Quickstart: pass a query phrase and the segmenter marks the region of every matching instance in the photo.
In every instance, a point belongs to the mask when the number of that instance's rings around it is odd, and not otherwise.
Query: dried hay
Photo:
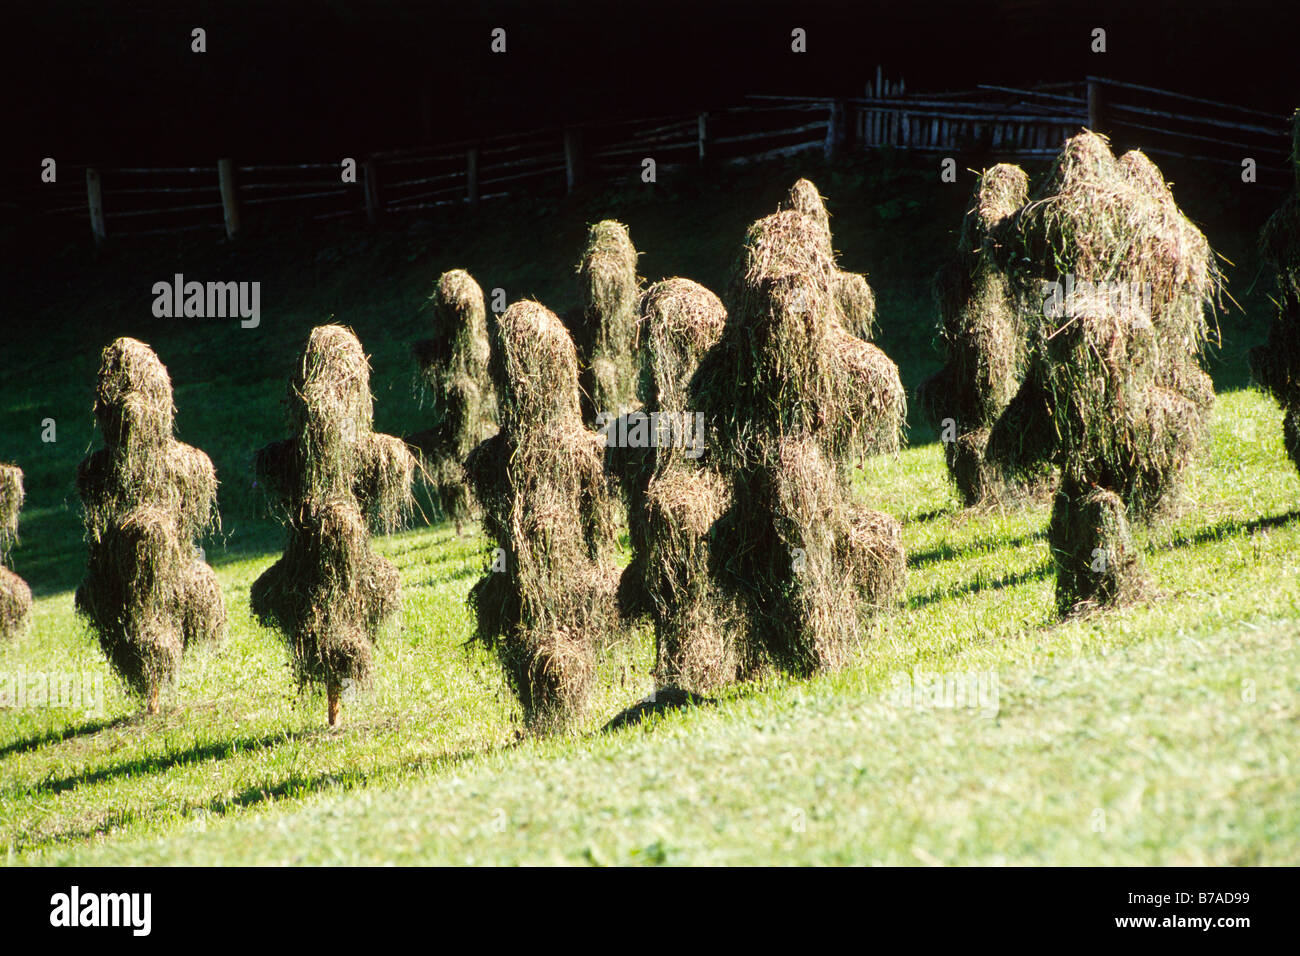
[[[833,296],[840,313],[840,321],[846,330],[862,339],[869,341],[875,333],[876,301],[873,291],[863,275],[837,270],[833,279]],[[834,260],[833,240],[829,222],[829,215],[822,197],[813,183],[806,179],[800,179],[793,184],[782,207],[802,214],[813,220],[822,236],[820,243],[825,254]]]
[[[578,366],[575,345],[560,320],[536,301],[513,303],[502,315],[489,317],[493,374],[500,400],[501,432],[479,445],[469,456],[465,468],[484,511],[484,529],[503,555],[504,570],[490,570],[473,588],[469,599],[478,619],[476,638],[495,650],[522,707],[527,728],[540,735],[570,727],[583,712],[598,649],[617,632],[614,499],[607,486],[603,467],[604,439],[583,427],[578,398]]]
[[[635,408],[637,379],[639,369],[637,331],[640,289],[636,271],[638,254],[632,243],[626,226],[613,220],[604,220],[590,227],[586,247],[576,269],[579,276],[582,307],[581,317],[575,336],[581,359],[585,419],[590,423],[601,412],[617,416]]]
[[[355,334],[338,325],[313,328],[289,392],[290,418],[296,436],[260,449],[256,463],[260,480],[282,501],[288,538],[284,555],[252,585],[252,609],[262,623],[282,632],[300,685],[324,686],[328,694],[330,724],[339,722],[339,699],[345,680],[362,686],[370,682],[373,663],[372,645],[382,623],[400,607],[400,577],[395,567],[370,548],[370,529],[392,530],[407,517],[412,503],[411,486],[416,462],[402,440],[373,432],[368,362]]]
[[[217,524],[215,471],[207,454],[173,439],[174,409],[170,377],[148,345],[123,337],[104,349],[93,408],[107,446],[80,462],[77,478],[89,548],[88,571],[76,594],[76,609],[89,620],[111,665],[132,691],[145,697],[148,711],[157,713],[161,691],[175,681],[184,651],[194,645],[221,639],[226,627],[224,600],[212,570],[198,559],[194,540]]]
[[[1059,611],[1063,616],[1086,613],[1101,607],[1122,605],[1139,599],[1146,587],[1137,552],[1132,542],[1124,502],[1113,492],[1099,488],[1087,489],[1067,484],[1057,493],[1049,524],[1048,535],[1052,558],[1057,571],[1056,598]]]
[[[1269,219],[1261,232],[1260,245],[1265,260],[1275,269],[1278,294],[1276,301],[1277,310],[1264,344],[1252,349],[1249,357],[1253,377],[1257,385],[1273,397],[1284,410],[1284,438],[1289,457],[1300,470],[1300,441],[1296,440],[1296,426],[1300,419],[1300,110],[1293,116],[1293,133],[1296,145],[1292,160],[1297,163],[1296,187]]]
[[[1030,377],[1031,353],[1029,304],[997,264],[998,252],[994,232],[1028,200],[1028,178],[1019,167],[1002,163],[983,171],[977,180],[954,254],[935,275],[934,292],[941,318],[940,332],[947,364],[917,388],[917,397],[928,420],[941,434],[949,473],[966,506],[1017,500],[1040,489],[1055,445],[1052,432],[1034,432],[1037,442],[995,443],[990,453],[990,435]]]
[[[478,509],[464,473],[463,464],[471,450],[497,430],[496,397],[488,371],[490,353],[483,291],[465,270],[454,270],[441,274],[431,298],[435,338],[417,343],[414,349],[423,387],[421,391],[429,396],[434,423],[429,429],[407,437],[406,441],[420,458],[422,476],[428,486],[438,513],[459,523],[478,517]]]
[[[0,641],[16,638],[25,630],[32,606],[32,595],[27,583],[2,564],[8,559],[10,549],[18,536],[19,517],[24,499],[23,473],[16,465],[0,465]]]

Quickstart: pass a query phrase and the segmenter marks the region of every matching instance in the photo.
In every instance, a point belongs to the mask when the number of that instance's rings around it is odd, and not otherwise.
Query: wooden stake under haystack
[[[797,674],[845,663],[859,633],[860,615],[893,602],[906,572],[899,523],[888,515],[860,507],[851,497],[851,465],[870,454],[897,449],[906,400],[896,367],[881,350],[844,330],[835,296],[835,268],[822,222],[797,210],[787,208],[752,225],[732,283],[727,323],[722,337],[703,358],[692,385],[692,402],[706,414],[713,443],[709,460],[728,486],[732,507],[718,520],[713,544],[721,583],[740,602],[745,618],[745,659],[751,667],[766,659]]]
[[[1258,385],[1272,396],[1283,408],[1283,433],[1286,450],[1296,467],[1300,470],[1300,109],[1293,118],[1293,161],[1296,165],[1296,186],[1265,225],[1260,238],[1262,253],[1275,270],[1278,291],[1277,310],[1264,345],[1252,349],[1250,356],[1252,375]]]
[[[940,331],[946,354],[946,365],[916,389],[920,407],[943,441],[948,472],[967,506],[1018,498],[1045,488],[1056,441],[1045,396],[1032,360],[1029,310],[1040,306],[1040,300],[1027,301],[997,264],[999,257],[995,232],[1005,219],[1019,210],[1028,200],[1028,178],[1019,167],[1001,163],[979,174],[953,257],[941,267],[933,283],[941,320]]]
[[[1182,474],[1197,449],[1213,403],[1213,386],[1198,362],[1209,333],[1206,308],[1212,305],[1221,282],[1207,241],[1178,208],[1158,168],[1137,150],[1115,159],[1103,137],[1087,132],[1067,140],[1039,197],[1005,220],[999,230],[1013,276],[1026,294],[1038,295],[1045,306],[1033,314],[1036,353],[1058,438],[1061,479],[1048,533],[1057,570],[1057,604],[1063,614],[1133,600],[1145,585],[1127,530],[1130,520],[1148,520],[1171,509]],[[1049,303],[1043,283],[1059,283],[1065,294]]]
[[[166,369],[148,344],[122,337],[104,349],[93,410],[106,446],[81,462],[77,477],[89,548],[88,572],[76,593],[76,609],[89,620],[111,665],[133,691],[145,697],[147,714],[159,713],[162,689],[175,681],[184,652],[194,644],[218,641],[225,632],[226,618],[223,596],[213,570],[203,560],[194,540],[214,525],[217,482],[211,460],[204,452],[175,440],[172,385]]]
[[[17,538],[19,518],[24,498],[23,473],[16,465],[0,464],[0,642],[19,636],[27,627],[33,602],[30,588],[24,580],[3,564],[8,560],[10,550]]]
[[[472,450],[497,430],[497,402],[488,371],[489,351],[483,291],[465,270],[453,270],[442,274],[431,297],[435,337],[417,343],[414,349],[421,376],[431,401],[434,424],[430,429],[408,436],[406,440],[421,458],[422,474],[430,487],[438,513],[453,520],[458,534],[464,521],[476,519],[479,510],[464,472],[464,461]]]
[[[614,499],[607,488],[603,467],[604,438],[583,426],[579,401],[577,352],[561,320],[539,303],[521,300],[487,321],[492,345],[491,367],[500,402],[501,430],[473,451],[465,466],[484,511],[484,528],[496,545],[490,570],[474,587],[469,598],[477,616],[477,638],[495,650],[521,703],[529,732],[541,734],[569,727],[583,711],[600,645],[617,631]]]
[[[369,683],[373,670],[372,647],[382,622],[399,609],[400,577],[396,567],[370,549],[371,526],[391,531],[409,513],[415,460],[401,439],[374,432],[369,363],[354,332],[337,324],[313,328],[298,370],[291,380],[288,401],[294,437],[261,448],[255,461],[260,480],[281,500],[289,537],[284,555],[251,586],[251,607],[264,625],[277,628],[287,641],[300,685],[323,685],[327,693],[329,724],[340,724],[343,689]]]

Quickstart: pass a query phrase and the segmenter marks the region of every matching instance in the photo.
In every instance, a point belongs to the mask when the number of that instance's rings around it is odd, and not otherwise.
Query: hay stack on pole
[[[742,623],[736,603],[719,585],[714,573],[713,525],[731,505],[727,482],[707,465],[703,418],[691,407],[689,387],[702,355],[717,343],[725,327],[726,313],[721,301],[705,287],[681,277],[653,284],[643,298],[641,399],[645,408],[609,425],[607,459],[621,480],[629,508],[629,535],[634,556],[622,576],[620,591],[625,612],[645,610],[652,616],[656,635],[656,681],[660,688],[673,687],[704,694],[736,679],[740,670]],[[616,434],[632,441],[615,441]]]
[[[1198,362],[1210,332],[1207,315],[1221,282],[1207,239],[1180,212],[1157,166],[1136,150],[1116,160],[1103,137],[1087,131],[1067,140],[1040,195],[1007,220],[1000,232],[1018,245],[1011,265],[1022,288],[1045,302],[1035,315],[1034,342],[1059,440],[1061,477],[1049,528],[1049,540],[1057,570],[1057,605],[1063,614],[1131,601],[1143,591],[1143,577],[1128,532],[1130,520],[1149,520],[1166,512],[1176,498],[1181,475],[1197,449],[1213,403],[1212,384]],[[1060,283],[1060,299],[1043,296],[1043,281]]]
[[[348,686],[368,684],[373,672],[372,646],[382,622],[400,607],[400,578],[396,567],[370,549],[370,527],[393,530],[409,512],[415,459],[401,439],[374,432],[369,363],[354,332],[340,325],[313,328],[287,394],[293,437],[267,446],[257,452],[256,468],[260,479],[282,502],[289,537],[284,555],[253,584],[250,597],[253,610],[263,624],[280,630],[289,648],[300,685],[325,686],[330,726],[340,723],[342,691]]]
[[[714,441],[709,459],[728,485],[732,504],[715,529],[719,579],[741,604],[746,620],[745,670],[770,662],[801,675],[845,662],[858,636],[860,614],[893,602],[906,572],[900,526],[893,517],[858,506],[850,494],[851,465],[865,456],[897,448],[906,400],[896,367],[882,351],[844,330],[835,298],[835,268],[821,223],[814,217],[789,208],[756,222],[750,229],[732,282],[727,324],[721,339],[705,356],[692,383],[692,399],[705,414]]]
[[[478,508],[464,472],[463,463],[473,449],[497,430],[496,398],[488,372],[489,351],[484,296],[479,284],[464,269],[442,273],[431,296],[434,337],[417,343],[414,350],[423,386],[431,399],[434,426],[406,438],[420,458],[424,480],[428,483],[438,512],[454,522],[458,534],[464,521],[476,519]]]
[[[213,570],[203,561],[195,539],[214,525],[217,482],[211,460],[204,452],[175,440],[172,385],[166,369],[149,346],[132,338],[120,338],[103,350],[93,411],[106,445],[81,463],[77,477],[89,548],[88,572],[76,593],[76,609],[89,620],[111,665],[132,690],[145,698],[147,713],[159,713],[162,690],[175,681],[184,652],[193,645],[218,641],[225,632],[226,618],[223,596]]]
[[[1300,470],[1300,109],[1293,118],[1293,161],[1296,166],[1296,186],[1265,225],[1261,235],[1261,248],[1266,260],[1276,271],[1278,292],[1277,311],[1265,344],[1252,350],[1250,356],[1251,373],[1257,384],[1274,398],[1283,409],[1283,430],[1285,447],[1294,464]]]
[[[32,606],[32,594],[25,581],[4,565],[13,544],[17,539],[19,518],[24,498],[23,473],[16,465],[0,464],[0,641],[12,639],[21,634],[27,624]]]
[[[583,426],[579,397],[577,353],[572,339],[558,317],[535,301],[520,301],[487,320],[492,347],[491,368],[500,404],[501,431],[473,450],[465,466],[484,511],[484,529],[496,545],[490,570],[474,587],[469,598],[477,616],[477,638],[495,651],[522,706],[527,729],[538,735],[570,727],[583,711],[600,646],[617,628],[614,498],[607,487],[603,464],[604,438]]]
[[[934,291],[941,318],[940,333],[946,356],[945,365],[916,389],[920,408],[942,439],[949,475],[967,506],[1022,497],[1044,487],[1056,441],[1045,396],[1033,365],[1030,343],[1031,304],[998,265],[996,229],[1028,201],[1028,178],[1017,165],[1000,164],[983,171],[978,177],[954,253],[935,276]]]
[[[877,311],[874,293],[864,275],[843,271],[836,267],[833,276],[833,297],[840,311],[840,322],[848,331],[869,342],[874,335]],[[824,200],[813,183],[806,179],[799,179],[791,187],[782,208],[802,213],[815,221],[823,237],[823,250],[834,261],[833,239]]]
[[[626,226],[613,220],[604,220],[590,227],[586,248],[577,266],[581,296],[581,313],[577,320],[574,338],[581,361],[581,379],[584,419],[591,424],[599,412],[622,415],[636,406],[637,377],[639,372],[637,330],[641,292],[636,272],[638,254],[632,243]]]

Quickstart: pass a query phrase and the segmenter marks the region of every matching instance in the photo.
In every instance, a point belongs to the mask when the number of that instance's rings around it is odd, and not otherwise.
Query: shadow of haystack
[[[371,550],[370,525],[391,531],[409,513],[415,459],[400,439],[374,432],[369,363],[354,332],[336,324],[313,328],[298,370],[290,381],[288,404],[294,437],[260,448],[255,462],[259,479],[277,496],[284,510],[289,539],[283,556],[254,582],[250,596],[253,611],[262,623],[280,631],[290,649],[298,682],[326,687],[330,726],[340,723],[342,690],[369,682],[373,665],[372,646],[381,623],[397,611],[400,603],[400,575],[393,564]]]
[[[226,631],[225,603],[214,571],[203,561],[194,539],[215,525],[217,480],[211,460],[204,452],[175,440],[172,385],[166,369],[146,343],[122,337],[103,350],[93,413],[107,445],[80,463],[77,476],[89,549],[88,571],[75,596],[76,610],[89,620],[111,665],[132,691],[145,697],[147,713],[158,714],[162,689],[176,680],[183,654],[192,644],[218,641]]]

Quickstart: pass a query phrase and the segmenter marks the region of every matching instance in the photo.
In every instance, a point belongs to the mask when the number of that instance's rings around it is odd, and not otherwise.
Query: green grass
[[[862,500],[902,518],[910,572],[903,606],[871,625],[853,667],[806,681],[778,679],[736,687],[715,702],[606,734],[601,724],[650,690],[651,638],[642,631],[603,661],[586,725],[572,738],[518,741],[519,713],[494,660],[466,643],[472,624],[463,598],[484,565],[485,540],[435,525],[376,539],[404,575],[406,609],[380,640],[374,688],[347,703],[343,730],[326,729],[323,698],[296,694],[279,639],[249,618],[247,590],[281,545],[247,472],[251,449],[283,432],[275,400],[309,326],[331,314],[354,325],[374,359],[379,428],[398,433],[420,427],[407,345],[422,332],[418,303],[440,268],[466,264],[482,281],[566,307],[584,221],[612,214],[630,224],[647,277],[684,273],[718,288],[745,224],[775,203],[783,177],[764,174],[727,188],[706,182],[636,202],[600,194],[568,208],[524,207],[517,216],[432,226],[309,254],[301,240],[216,252],[202,248],[113,250],[65,289],[72,251],[33,279],[18,306],[30,319],[4,357],[0,460],[16,460],[28,471],[30,499],[15,563],[39,595],[33,630],[0,652],[0,670],[98,675],[108,689],[102,715],[51,708],[0,710],[0,857],[12,863],[557,862],[564,863],[1300,863],[1300,806],[1295,799],[1295,754],[1300,751],[1300,480],[1281,449],[1280,413],[1258,394],[1240,390],[1241,358],[1266,316],[1263,288],[1233,288],[1247,313],[1229,316],[1214,366],[1221,393],[1206,451],[1191,474],[1181,515],[1138,536],[1157,596],[1143,605],[1064,623],[1054,618],[1044,503],[1005,512],[962,512],[946,482],[940,449],[919,426],[898,459],[871,462],[858,481]],[[187,658],[179,686],[158,717],[140,717],[72,612],[71,592],[84,562],[71,475],[91,444],[90,395],[99,346],[116,334],[135,334],[155,344],[178,384],[179,436],[210,451],[222,478],[223,537],[208,543],[232,617],[225,646]],[[845,266],[868,269],[881,301],[884,340],[910,389],[934,363],[926,284],[966,198],[927,187],[922,170],[814,172],[830,199]],[[265,268],[263,330],[166,323],[148,317],[149,285],[174,269],[201,278],[254,278]],[[907,674],[996,675],[996,710],[899,705],[893,690]],[[58,418],[59,443],[40,445],[39,419]]]

